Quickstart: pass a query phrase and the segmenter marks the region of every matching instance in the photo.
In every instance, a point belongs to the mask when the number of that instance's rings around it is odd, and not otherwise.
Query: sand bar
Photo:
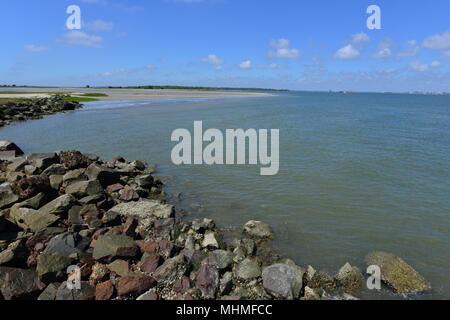
[[[119,89],[97,88],[72,88],[68,87],[58,88],[49,88],[17,87],[3,90],[10,92],[14,91],[21,92],[30,92],[30,94],[13,94],[15,93],[2,94],[0,89],[0,97],[5,98],[24,98],[47,97],[49,96],[48,92],[64,92],[71,93],[74,97],[78,94],[95,93],[107,94],[107,97],[94,97],[97,99],[106,101],[121,100],[154,100],[175,99],[198,98],[220,98],[243,97],[256,97],[271,96],[271,94],[267,93],[244,91],[217,91],[174,89]]]

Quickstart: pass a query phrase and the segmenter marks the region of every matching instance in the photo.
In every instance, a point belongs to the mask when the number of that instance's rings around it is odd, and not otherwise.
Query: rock
[[[44,213],[51,214],[59,215],[63,214],[68,211],[69,208],[73,206],[76,202],[76,200],[73,196],[69,194],[66,194],[61,196],[50,202],[41,208],[40,211]]]
[[[250,236],[251,237],[259,239],[269,239],[273,238],[273,232],[270,226],[266,223],[259,221],[251,220],[244,225],[244,232]]]
[[[71,184],[66,187],[66,193],[74,196],[80,198],[97,194],[102,192],[103,190],[102,186],[98,180],[87,180],[89,181],[84,181],[78,182]]]
[[[19,195],[21,199],[27,199],[36,195],[42,192],[42,193],[47,194],[51,193],[51,188],[49,178],[46,176],[31,176],[29,177],[25,177],[16,182],[12,184],[12,188],[15,193]]]
[[[58,162],[58,158],[56,154],[57,153],[44,153],[40,154],[32,154],[26,157],[29,163],[42,171],[44,170],[53,164],[59,163]]]
[[[51,214],[46,213],[41,211],[27,208],[19,208],[15,210],[11,210],[10,215],[15,220],[16,224],[25,230],[29,229],[33,232],[37,232],[43,230],[56,222],[59,218],[58,216]]]
[[[0,267],[0,292],[5,300],[31,300],[36,298],[41,290],[45,287],[40,282],[35,271],[31,269],[26,270],[24,269],[5,267]]]
[[[362,275],[360,271],[354,267],[353,267],[348,263],[347,263],[342,267],[341,267],[337,274],[336,273],[335,278],[338,284],[339,285],[350,291],[354,291],[360,288],[363,279]]]
[[[302,283],[303,273],[300,269],[287,264],[275,264],[265,268],[262,273],[263,285],[264,288],[268,293],[277,298],[287,299],[289,300],[296,299],[299,297],[302,287]]]
[[[155,253],[146,253],[141,260],[140,269],[142,272],[150,274],[156,271],[156,270],[160,265],[162,260],[160,255]]]
[[[129,272],[129,266],[128,262],[120,259],[118,259],[113,262],[107,265],[108,269],[122,277],[126,276]]]
[[[121,278],[117,285],[118,296],[134,295],[138,295],[143,293],[147,291],[155,285],[155,279],[149,276],[140,274],[131,274]]]
[[[96,242],[94,248],[93,254],[93,258],[97,260],[104,259],[119,257],[133,257],[137,255],[138,249],[137,245],[133,239],[127,236],[123,235],[111,235],[109,236],[105,235],[99,237]]]
[[[31,165],[26,165],[25,164],[24,169],[25,174],[30,176],[32,175],[36,175],[38,170],[37,168]]]
[[[183,294],[190,290],[192,286],[191,281],[189,277],[188,277],[185,276],[180,279],[179,279],[174,283],[173,288],[172,288],[175,293],[178,293]]]
[[[10,244],[5,250],[0,252],[0,265],[9,266],[14,266],[22,264],[26,261],[29,254],[28,251],[24,245],[23,239],[19,239]]]
[[[165,285],[169,287],[172,287],[175,281],[181,278],[185,275],[188,270],[188,265],[183,254],[178,255],[173,258],[168,259],[154,272],[153,277],[157,280],[158,284]]]
[[[83,169],[77,169],[69,171],[67,173],[63,175],[63,187],[68,187],[66,186],[74,183],[88,180],[87,176],[84,174],[85,170]]]
[[[212,231],[207,231],[205,234],[204,239],[202,243],[202,247],[204,248],[217,249],[223,249],[226,247],[225,244],[223,240],[216,232]]]
[[[368,265],[376,265],[380,267],[381,271],[381,280],[394,289],[397,293],[406,294],[416,293],[431,290],[431,284],[426,280],[415,270],[402,259],[394,254],[379,251],[377,252],[372,252],[366,256],[366,261]]]
[[[309,282],[308,280],[308,286],[314,289],[321,289],[332,290],[335,288],[336,284],[333,278],[326,272],[322,270],[321,271],[315,272],[313,276]]]
[[[114,287],[111,281],[107,281],[102,283],[97,284],[95,294],[95,300],[101,300],[99,301],[109,300],[113,297],[114,293]]]
[[[167,219],[173,217],[175,212],[173,205],[164,204],[159,201],[153,201],[144,201],[124,203],[119,204],[110,210],[120,214],[124,216],[128,215],[133,216],[139,218],[145,218],[153,216],[159,219]]]
[[[71,170],[88,167],[90,165],[91,161],[88,157],[82,154],[78,151],[73,150],[71,151],[63,152],[60,154],[61,162],[65,167],[66,169]]]
[[[81,212],[81,206],[73,206],[69,209],[68,214],[68,220],[70,224],[75,225],[79,225],[84,224],[84,220],[82,219]]]
[[[57,164],[53,164],[43,171],[42,174],[47,176],[56,175],[61,175],[61,180],[62,178],[62,177],[66,172],[66,170],[64,166],[58,163]]]
[[[214,259],[215,263],[215,264],[219,271],[221,271],[221,272],[225,270],[230,269],[233,262],[233,255],[231,252],[223,250],[216,250],[209,254]]]
[[[316,270],[310,265],[308,265],[306,269],[305,276],[305,281],[307,285],[312,279],[316,272]]]
[[[37,300],[44,301],[52,301],[56,299],[56,296],[58,288],[61,285],[58,283],[50,283],[45,289],[39,296]]]
[[[54,236],[48,243],[43,253],[45,254],[56,255],[67,257],[76,257],[76,241],[74,233],[64,233]]]
[[[359,298],[355,297],[354,296],[347,293],[343,293],[342,295],[342,299],[348,301],[356,301],[360,300]]]
[[[124,186],[122,184],[118,183],[110,185],[106,188],[106,189],[108,193],[111,193],[118,192],[124,188]]]
[[[40,193],[35,196],[24,201],[15,205],[16,207],[20,207],[31,208],[36,210],[43,206],[47,200],[47,198],[45,194],[44,193]]]
[[[302,300],[320,300],[320,296],[311,288],[307,286],[304,289],[304,297],[303,295]]]
[[[91,274],[89,278],[90,282],[95,284],[95,283],[103,281],[109,273],[109,270],[107,266],[103,264],[99,263],[95,263],[92,267],[92,271]]]
[[[6,140],[1,140],[0,143],[0,151],[16,151],[14,152],[18,155],[22,155],[24,154],[22,150],[14,143]]]
[[[60,188],[62,184],[63,180],[63,176],[61,175],[52,175],[48,177],[50,178],[49,179],[51,188],[58,191]]]
[[[55,300],[67,300],[80,301],[95,300],[95,287],[88,283],[89,282],[82,281],[80,290],[76,289],[70,290],[72,289],[67,288],[67,283],[63,282],[60,286],[57,291],[56,298]]]
[[[150,189],[153,185],[154,181],[153,176],[149,175],[144,175],[135,178],[135,181],[138,186],[146,189]]]
[[[255,261],[254,261],[247,258],[237,265],[234,271],[235,276],[240,279],[243,280],[250,280],[258,277],[261,276],[261,270],[259,264]]]
[[[219,286],[219,274],[218,270],[215,265],[208,264],[208,259],[205,259],[202,264],[197,274],[195,281],[197,287],[201,290],[202,294],[205,299],[214,299]]]
[[[132,188],[127,185],[119,192],[120,196],[120,200],[127,201],[135,201],[139,199],[140,198],[138,193]]]
[[[221,296],[227,295],[231,292],[233,285],[233,277],[231,272],[226,272],[228,273],[225,273],[220,281],[219,286],[219,292]]]
[[[207,258],[207,254],[203,251],[195,250],[186,250],[186,249],[182,251],[182,253],[185,257],[186,260],[189,264],[194,272],[198,271],[201,266],[202,261],[206,258]]]
[[[24,158],[19,158],[12,160],[10,164],[7,167],[6,171],[9,172],[18,172],[24,170],[27,165],[28,165],[28,161]]]
[[[150,290],[138,297],[137,300],[139,301],[143,300],[144,301],[154,301],[158,300],[158,296],[156,290],[154,289],[150,289]]]
[[[50,254],[46,254],[42,253],[42,254],[38,256],[37,265],[36,271],[37,271],[39,277],[43,282],[48,283],[60,280],[67,278],[67,269],[72,263],[72,259],[68,257]]]
[[[120,181],[120,174],[116,171],[102,166],[96,163],[92,163],[86,170],[86,174],[90,180],[98,180],[101,184],[103,188],[105,188],[110,185],[117,183]]]
[[[12,191],[10,184],[6,183],[1,185],[0,186],[0,210],[3,209],[10,207],[10,206],[19,201],[19,196]]]

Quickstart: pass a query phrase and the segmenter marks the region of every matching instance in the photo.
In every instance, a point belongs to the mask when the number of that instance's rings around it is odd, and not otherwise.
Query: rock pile
[[[282,260],[276,255],[267,250],[266,241],[274,236],[268,224],[251,220],[243,227],[242,238],[225,243],[221,233],[210,219],[187,221],[181,217],[173,206],[165,202],[161,182],[145,164],[139,161],[127,162],[119,157],[104,162],[96,156],[73,151],[43,154],[34,154],[2,162],[0,169],[0,299],[79,300],[104,300],[211,299],[299,299],[306,300],[325,299],[333,294],[344,299],[356,299],[351,294],[363,283],[363,275],[354,267],[346,263],[334,277],[323,271],[316,272],[311,266],[304,268],[287,259]],[[392,273],[397,265],[401,271],[413,272],[400,261],[389,263],[390,257],[377,255],[370,256],[370,261],[380,260],[384,269],[389,273],[383,280],[394,286],[398,286]],[[73,279],[79,280],[79,287],[73,287]]]
[[[60,95],[58,94],[48,98],[32,99],[25,99],[18,101],[9,101],[5,103],[0,103],[0,127],[7,125],[13,122],[29,120],[42,118],[43,116],[60,112],[74,110],[82,107],[82,105],[77,102],[68,101],[66,95]]]

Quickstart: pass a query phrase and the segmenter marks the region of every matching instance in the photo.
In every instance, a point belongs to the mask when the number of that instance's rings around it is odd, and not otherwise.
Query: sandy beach
[[[64,92],[71,93],[73,97],[78,94],[97,93],[106,94],[106,97],[95,97],[100,100],[110,101],[119,100],[154,100],[175,99],[198,98],[220,98],[243,97],[250,97],[271,96],[267,93],[252,92],[232,91],[214,91],[192,90],[166,89],[119,89],[97,88],[72,88],[68,87],[56,88],[17,87],[15,88],[8,88],[8,92],[14,91],[21,92],[18,94],[1,94],[1,97],[6,98],[37,98],[48,97],[50,96],[49,92]],[[30,94],[23,95],[23,92],[30,92]]]

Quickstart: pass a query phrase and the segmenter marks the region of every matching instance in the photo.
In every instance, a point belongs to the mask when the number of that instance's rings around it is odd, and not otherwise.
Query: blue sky
[[[301,1],[297,0],[172,0],[49,0],[33,1],[4,1],[0,14],[0,25],[2,44],[0,52],[0,84],[72,86],[137,85],[186,85],[283,88],[303,90],[408,91],[450,91],[450,0],[421,1],[411,0],[344,0]],[[74,4],[81,8],[82,30],[67,30],[67,7]],[[368,6],[373,4],[381,8],[382,30],[369,30],[366,25]]]

